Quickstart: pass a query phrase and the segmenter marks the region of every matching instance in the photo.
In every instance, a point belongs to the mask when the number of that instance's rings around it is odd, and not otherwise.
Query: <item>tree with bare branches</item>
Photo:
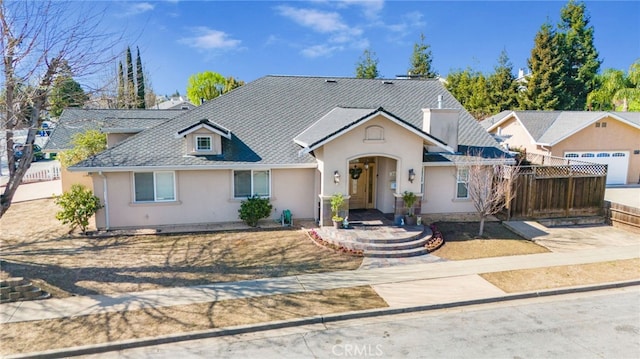
[[[1,82],[2,98],[0,120],[0,129],[6,132],[6,148],[9,170],[9,180],[0,198],[0,218],[9,209],[14,195],[31,163],[33,146],[43,113],[47,110],[48,97],[53,86],[54,79],[65,65],[74,77],[87,79],[101,71],[115,59],[111,51],[120,41],[118,35],[101,31],[101,22],[104,12],[79,2],[64,3],[57,1],[6,1],[0,1],[0,46],[3,67]],[[13,142],[14,130],[28,130],[23,153],[20,161],[16,162],[14,158]]]
[[[468,156],[462,165],[458,165],[458,175],[463,177],[462,181],[465,185],[468,197],[473,204],[480,218],[479,236],[482,236],[484,231],[484,225],[486,218],[499,212],[504,208],[506,203],[510,203],[515,194],[514,184],[519,172],[519,166],[515,165],[488,163],[482,157]]]

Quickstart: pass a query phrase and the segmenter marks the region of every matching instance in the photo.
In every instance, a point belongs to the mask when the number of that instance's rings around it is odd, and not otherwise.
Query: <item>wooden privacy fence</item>
[[[563,158],[527,154],[527,161],[531,164],[521,167],[520,173],[514,182],[513,197],[510,204],[505,206],[510,218],[546,218],[602,215],[606,183],[607,166]]]
[[[621,204],[608,201],[605,201],[605,217],[609,222],[609,224],[631,230],[640,233],[640,208],[637,208]]]

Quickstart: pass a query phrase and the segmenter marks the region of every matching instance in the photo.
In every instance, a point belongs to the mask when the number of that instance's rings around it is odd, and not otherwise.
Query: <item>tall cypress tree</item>
[[[531,72],[531,76],[527,78],[527,90],[521,93],[519,99],[521,108],[531,110],[552,110],[559,109],[561,104],[565,102],[564,98],[565,76],[565,68],[564,63],[559,51],[558,38],[550,23],[546,22],[541,27],[535,37],[534,43],[534,47],[531,51],[531,55],[528,61],[528,65]]]
[[[425,37],[423,33],[420,34],[420,43],[415,43],[413,47],[413,52],[410,60],[411,66],[407,72],[409,76],[416,76],[420,78],[436,78],[438,75],[436,71],[432,69],[432,53],[429,45],[425,43]]]
[[[125,93],[125,83],[123,66],[122,62],[118,62],[118,77],[116,107],[117,108],[126,108]]]
[[[143,109],[146,108],[145,101],[145,88],[143,71],[142,66],[139,49],[137,46],[137,50],[136,71],[137,93],[137,108]]]
[[[127,47],[126,57],[127,69],[127,75],[126,98],[126,104],[127,102],[126,108],[135,108],[136,100],[136,92],[134,78],[134,69],[132,61],[132,57],[130,47]]]
[[[568,94],[560,105],[562,109],[571,110],[585,110],[587,94],[596,88],[596,77],[602,61],[598,59],[599,55],[594,45],[594,26],[589,26],[590,18],[586,12],[586,7],[584,3],[577,3],[573,0],[570,0],[561,11],[561,21],[558,25],[559,44],[566,71],[566,86],[564,91]]]

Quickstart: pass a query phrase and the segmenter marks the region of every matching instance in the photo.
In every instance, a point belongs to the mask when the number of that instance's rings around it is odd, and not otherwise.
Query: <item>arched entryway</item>
[[[383,213],[393,213],[394,195],[396,189],[395,176],[397,164],[397,160],[392,158],[374,155],[370,155],[351,159],[348,163],[348,182],[349,210],[370,209],[377,209]]]

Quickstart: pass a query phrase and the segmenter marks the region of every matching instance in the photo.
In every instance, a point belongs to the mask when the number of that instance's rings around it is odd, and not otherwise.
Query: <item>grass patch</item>
[[[4,355],[27,352],[31,352],[139,338],[152,337],[171,334],[289,319],[318,315],[386,307],[386,302],[369,286],[327,290],[205,303],[171,307],[152,308],[134,311],[109,313],[61,319],[3,324],[0,334],[1,347],[0,354]]]
[[[432,253],[439,257],[450,260],[460,260],[517,255],[543,253],[549,252],[549,250],[543,247],[521,237],[511,231],[498,222],[486,222],[483,237],[478,238],[479,222],[439,222],[435,224],[442,233],[445,241],[444,245]]]
[[[66,228],[46,213],[56,213],[51,199],[14,204],[0,222],[3,234],[0,244],[0,277],[25,277],[35,282],[56,297],[75,295],[110,294],[182,286],[191,286],[234,281],[312,273],[357,269],[361,265],[362,258],[321,250],[311,242],[302,230],[270,230],[164,235],[125,236],[98,239],[66,235]]]
[[[584,264],[506,271],[481,274],[484,279],[508,293],[521,292],[593,284],[640,279],[640,259],[632,259]]]

